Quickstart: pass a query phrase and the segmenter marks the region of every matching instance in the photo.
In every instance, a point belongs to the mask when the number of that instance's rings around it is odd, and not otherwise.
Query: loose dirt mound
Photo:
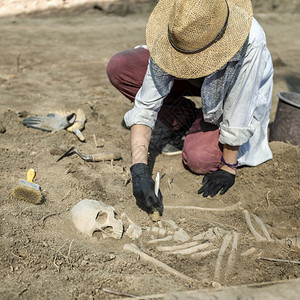
[[[162,225],[168,232],[158,231],[158,225],[152,223],[148,216],[137,208],[133,199],[129,171],[131,162],[129,140],[130,133],[119,125],[125,113],[132,105],[110,85],[104,70],[111,56],[118,51],[133,47],[144,42],[144,34],[148,13],[124,17],[112,15],[90,8],[79,13],[62,16],[50,15],[8,17],[0,19],[1,28],[0,85],[0,160],[1,164],[0,205],[1,224],[0,229],[0,299],[55,299],[115,299],[119,297],[104,289],[135,295],[145,295],[212,287],[259,283],[298,278],[300,273],[298,264],[263,260],[259,257],[299,261],[299,179],[300,147],[281,142],[271,142],[274,159],[254,168],[243,168],[239,170],[236,183],[224,196],[206,199],[197,194],[202,178],[188,172],[183,168],[180,157],[158,157],[154,169],[162,174],[161,187],[164,197],[165,210]],[[278,90],[300,91],[297,72],[300,66],[298,33],[300,29],[297,15],[256,14],[266,32],[275,67],[272,121],[275,115]],[[143,228],[143,235],[134,242],[125,234],[121,240],[103,239],[100,233],[91,238],[86,237],[76,230],[71,220],[70,209],[81,200],[86,198],[100,200],[115,207],[118,217],[125,212],[135,223]],[[74,134],[64,131],[49,133],[24,127],[21,121],[28,115],[44,115],[58,109],[71,109],[82,108],[87,118],[84,134],[87,143],[81,143]],[[12,190],[30,167],[37,171],[36,181],[41,187],[46,202],[38,206],[12,198]],[[121,150],[123,160],[111,162],[85,162],[75,155],[56,162],[57,158],[72,145],[85,154]],[[211,244],[196,255],[169,253],[158,247],[182,245],[174,233],[183,229],[188,236],[186,242]],[[191,278],[185,280],[140,258],[136,254],[123,251],[123,245],[133,243],[142,251]],[[253,225],[264,239],[260,241],[255,238],[246,222],[247,210]],[[192,206],[206,208],[232,208],[226,211],[173,208],[167,206]],[[219,248],[232,235],[222,260],[218,260]],[[256,221],[258,216],[262,221],[271,237],[266,236]],[[172,235],[172,240],[148,242]]]

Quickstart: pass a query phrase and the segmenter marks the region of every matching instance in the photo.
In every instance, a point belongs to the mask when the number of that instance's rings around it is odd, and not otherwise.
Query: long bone
[[[233,210],[240,209],[241,202],[238,202],[232,205],[228,206],[227,206],[220,208],[210,208],[206,207],[188,206],[164,206],[165,209],[188,209],[192,210],[209,211],[221,212],[224,211],[229,211]]]
[[[151,263],[156,266],[161,268],[169,273],[174,275],[188,282],[191,282],[195,280],[188,276],[176,270],[164,263],[152,257],[141,251],[133,244],[125,244],[123,248],[125,251],[129,251],[137,254],[143,259]]]

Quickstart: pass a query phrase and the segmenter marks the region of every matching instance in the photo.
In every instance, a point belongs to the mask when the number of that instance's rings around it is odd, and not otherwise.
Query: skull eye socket
[[[107,221],[108,217],[108,214],[105,212],[100,212],[97,214],[96,221],[97,221],[101,224],[103,224]]]

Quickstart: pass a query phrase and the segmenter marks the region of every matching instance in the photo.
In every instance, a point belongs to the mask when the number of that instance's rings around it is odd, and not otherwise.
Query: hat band
[[[227,14],[225,22],[223,26],[215,38],[210,42],[204,46],[198,49],[194,50],[186,50],[179,47],[173,42],[171,35],[172,35],[169,28],[169,24],[168,27],[168,39],[173,48],[179,52],[187,54],[194,54],[202,51],[206,49],[219,40],[223,35],[227,27],[229,16],[229,7],[227,1],[225,0],[227,7]]]

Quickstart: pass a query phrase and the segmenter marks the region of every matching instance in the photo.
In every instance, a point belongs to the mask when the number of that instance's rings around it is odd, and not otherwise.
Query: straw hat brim
[[[226,30],[222,37],[216,42],[203,51],[193,54],[184,54],[174,49],[168,39],[168,28],[169,16],[174,0],[160,0],[154,9],[149,18],[146,29],[146,42],[151,56],[155,63],[162,69],[169,74],[178,78],[191,79],[203,77],[213,73],[226,64],[238,51],[242,46],[248,36],[251,27],[253,14],[251,0],[227,0],[229,8],[229,17]]]

